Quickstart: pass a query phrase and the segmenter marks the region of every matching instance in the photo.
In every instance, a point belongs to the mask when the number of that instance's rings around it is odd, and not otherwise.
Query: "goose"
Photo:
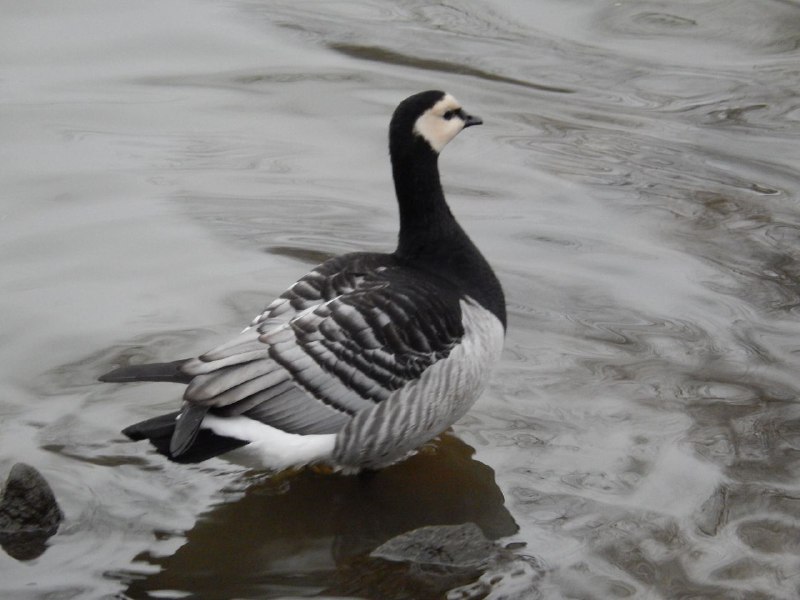
[[[425,91],[408,97],[397,106],[389,125],[389,149],[400,222],[397,248],[391,253],[353,252],[329,259],[310,271],[266,307],[237,337],[197,357],[164,363],[122,366],[100,377],[105,382],[164,381],[186,384],[181,410],[133,424],[122,431],[131,440],[149,440],[157,451],[176,463],[196,463],[218,455],[272,472],[318,464],[345,473],[379,470],[408,457],[459,420],[477,400],[502,349],[507,324],[503,290],[492,268],[453,216],[445,200],[438,169],[438,153],[463,129],[483,123],[479,117],[467,113],[453,96],[441,91]]]

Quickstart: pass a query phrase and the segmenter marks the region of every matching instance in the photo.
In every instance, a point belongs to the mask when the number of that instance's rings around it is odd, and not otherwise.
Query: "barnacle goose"
[[[181,410],[134,424],[122,432],[134,440],[149,439],[159,452],[176,462],[198,462],[230,451],[231,458],[275,470],[317,463],[347,472],[379,469],[403,459],[461,418],[478,398],[502,349],[506,323],[504,294],[494,271],[451,214],[441,187],[437,163],[440,150],[464,128],[483,123],[480,118],[467,114],[452,95],[439,91],[425,91],[401,101],[390,122],[389,145],[400,218],[399,243],[393,254],[352,253],[333,258],[314,268],[275,300],[238,336],[196,358],[171,362],[121,367],[99,378],[105,382],[166,381],[187,383]]]

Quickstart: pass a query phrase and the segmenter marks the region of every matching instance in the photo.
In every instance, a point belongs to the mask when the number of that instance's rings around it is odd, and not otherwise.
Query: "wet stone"
[[[48,483],[36,469],[23,463],[17,463],[11,468],[0,502],[0,545],[11,556],[19,560],[31,560],[41,555],[46,548],[46,542],[55,533],[63,518],[63,514]]]
[[[370,554],[371,559],[377,558],[396,563],[402,562],[409,565],[404,577],[426,585],[428,592],[444,593],[447,600],[475,600],[487,598],[503,598],[507,600],[532,600],[539,597],[539,583],[545,572],[544,567],[536,558],[516,554],[507,548],[503,548],[486,538],[480,528],[473,523],[451,526],[429,526],[410,531],[393,538],[379,547]]]
[[[461,525],[449,526],[431,526],[419,528],[402,534],[391,539],[377,548],[371,553],[371,557],[397,562],[407,562],[415,564],[461,568],[475,568],[484,565],[495,552],[498,546],[486,538],[478,526],[473,523],[466,523]]]

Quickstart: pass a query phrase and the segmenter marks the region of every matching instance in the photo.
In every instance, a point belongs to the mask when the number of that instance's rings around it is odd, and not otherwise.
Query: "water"
[[[68,518],[41,557],[22,564],[0,552],[0,596],[18,598],[274,597],[317,594],[401,595],[405,581],[395,573],[364,572],[363,553],[397,533],[426,524],[475,521],[493,538],[520,542],[548,568],[539,588],[544,598],[793,598],[800,594],[800,450],[798,265],[800,232],[800,4],[786,0],[458,2],[204,2],[189,0],[128,4],[78,0],[70,3],[4,2],[0,23],[2,195],[0,201],[0,474],[20,460],[39,468],[52,484]],[[127,424],[173,408],[180,389],[167,385],[109,386],[94,380],[119,359],[166,360],[193,355],[225,339],[312,264],[337,252],[391,248],[397,225],[386,150],[387,118],[400,98],[426,88],[446,88],[486,123],[461,135],[442,156],[443,178],[453,210],[496,267],[507,293],[510,315],[505,355],[485,396],[440,446],[367,482],[312,473],[272,480],[217,460],[193,467],[173,465],[117,433]]]

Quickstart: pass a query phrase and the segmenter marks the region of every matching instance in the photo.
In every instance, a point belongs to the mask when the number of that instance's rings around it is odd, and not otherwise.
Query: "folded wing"
[[[418,379],[425,370],[448,355],[464,334],[458,298],[434,280],[395,263],[391,256],[365,254],[345,256],[328,261],[300,280],[267,308],[239,337],[183,365],[182,370],[192,378],[184,396],[186,402],[180,420],[186,419],[187,427],[178,426],[171,445],[174,456],[189,449],[199,427],[198,417],[209,411],[220,416],[243,415],[291,433],[312,434],[339,432],[358,412],[372,408],[409,383]]]

